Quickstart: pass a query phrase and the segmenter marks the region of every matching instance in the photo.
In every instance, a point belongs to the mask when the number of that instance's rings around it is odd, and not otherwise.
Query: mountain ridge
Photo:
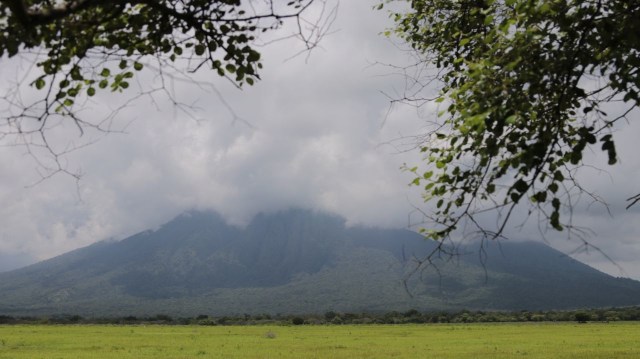
[[[24,268],[0,274],[0,314],[36,314],[69,313],[98,316],[133,315],[165,313],[180,315],[240,313],[306,313],[332,310],[351,311],[374,310],[380,311],[409,309],[434,310],[476,309],[489,310],[530,309],[566,309],[640,304],[640,282],[609,276],[546,246],[535,242],[488,244],[485,264],[477,255],[477,249],[473,244],[462,249],[473,254],[434,261],[439,271],[431,270],[411,276],[406,283],[410,293],[406,291],[402,280],[414,264],[410,258],[423,256],[435,248],[435,244],[408,230],[347,227],[341,217],[308,210],[292,209],[287,211],[257,215],[245,228],[228,225],[217,213],[192,211],[178,217],[154,230],[144,231],[120,241],[103,241]]]

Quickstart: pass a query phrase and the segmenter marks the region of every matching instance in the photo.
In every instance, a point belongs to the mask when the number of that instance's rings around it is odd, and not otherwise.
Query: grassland
[[[0,326],[0,359],[135,358],[317,358],[582,358],[640,358],[640,323],[600,323],[578,324],[569,323],[515,324],[477,324],[318,326],[220,326],[214,327],[192,326],[108,326],[94,325]]]

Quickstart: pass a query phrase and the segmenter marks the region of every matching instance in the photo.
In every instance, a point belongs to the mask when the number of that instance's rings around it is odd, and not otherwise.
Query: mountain
[[[36,262],[34,258],[24,253],[4,253],[0,252],[0,272],[4,272],[16,269],[27,265]]]
[[[483,309],[487,310],[556,309],[634,305],[640,304],[640,282],[609,276],[539,243],[485,243],[482,258],[477,243],[458,248],[458,256],[433,259],[433,267],[412,275],[404,286],[402,278],[416,267],[413,258],[422,258],[436,247],[412,231],[353,227],[346,227],[344,220],[338,217],[306,210],[290,210],[276,213],[258,215],[244,228],[230,226],[214,212],[190,212],[182,215],[154,231],[146,231],[120,241],[103,241],[21,269],[0,274],[0,314],[17,315],[41,315],[57,313],[69,313],[94,316],[149,315],[160,313],[176,315],[259,313],[319,313],[327,311],[381,311],[415,309],[426,310]]]

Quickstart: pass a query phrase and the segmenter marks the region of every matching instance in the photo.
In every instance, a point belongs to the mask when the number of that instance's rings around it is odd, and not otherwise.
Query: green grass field
[[[590,358],[640,358],[640,323],[594,323],[584,324],[562,323],[522,324],[475,324],[322,326],[220,326],[214,327],[192,326],[110,326],[94,325],[0,326],[0,359],[36,358],[41,359],[114,358],[344,358]]]

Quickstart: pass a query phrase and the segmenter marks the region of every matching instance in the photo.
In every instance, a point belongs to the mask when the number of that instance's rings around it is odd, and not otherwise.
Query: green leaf
[[[42,89],[45,85],[46,84],[44,79],[41,77],[35,81],[35,86],[38,90]]]
[[[249,54],[246,61],[253,62],[259,61],[259,60],[261,56],[259,52],[255,51],[252,50]]]
[[[582,159],[582,153],[579,151],[575,150],[571,153],[570,160],[571,164],[575,165],[579,164]]]
[[[194,47],[194,51],[196,55],[200,56],[204,54],[205,50],[205,46],[201,44],[198,44]]]
[[[543,2],[540,7],[539,9],[540,13],[544,14],[550,12],[551,8],[549,3],[547,2]]]
[[[521,179],[519,179],[513,186],[514,189],[521,193],[523,193],[527,191],[529,186],[528,186],[527,182]]]
[[[138,62],[134,62],[134,66],[133,66],[136,71],[140,71],[143,69],[144,65]]]
[[[547,196],[547,192],[545,191],[540,191],[536,193],[532,198],[534,202],[543,203],[546,201]]]
[[[550,217],[550,223],[555,230],[561,231],[563,230],[563,226],[560,224],[559,219],[559,212],[557,211],[552,212],[552,213]]]

